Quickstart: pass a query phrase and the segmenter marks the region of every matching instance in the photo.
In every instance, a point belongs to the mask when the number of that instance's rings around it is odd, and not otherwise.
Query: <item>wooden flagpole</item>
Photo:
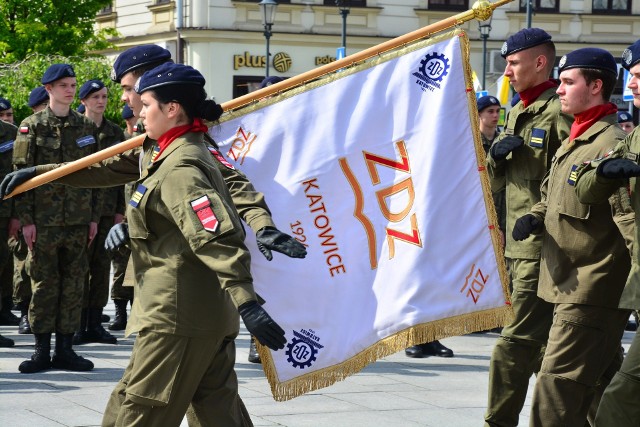
[[[494,3],[484,0],[478,0],[473,4],[472,9],[445,19],[385,42],[330,63],[243,96],[236,98],[221,104],[224,111],[231,111],[263,98],[296,86],[359,62],[434,34],[473,19],[487,20],[496,8],[514,0],[499,0]],[[78,160],[66,164],[56,169],[37,176],[17,186],[11,194],[7,195],[5,199],[50,182],[118,154],[141,145],[144,141],[146,133],[120,143]]]

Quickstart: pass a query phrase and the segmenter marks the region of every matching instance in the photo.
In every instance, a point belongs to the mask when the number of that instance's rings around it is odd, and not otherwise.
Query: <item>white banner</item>
[[[296,237],[308,247],[308,256],[303,261],[277,254],[270,263],[258,252],[252,232],[246,240],[252,252],[256,289],[266,300],[265,308],[287,333],[288,344],[283,351],[274,352],[263,362],[276,399],[283,400],[332,383],[357,371],[378,358],[425,341],[502,325],[510,313],[503,285],[504,265],[498,263],[493,243],[498,241],[494,209],[484,206],[489,198],[483,152],[478,140],[475,100],[467,57],[468,41],[464,33],[457,32],[393,53],[352,69],[340,72],[231,114],[210,132],[232,164],[246,173],[266,198],[279,229]]]

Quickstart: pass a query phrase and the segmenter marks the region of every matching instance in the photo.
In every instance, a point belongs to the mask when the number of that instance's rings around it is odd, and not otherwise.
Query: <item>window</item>
[[[429,0],[429,9],[437,10],[458,11],[458,10],[463,11],[469,9],[467,0]]]
[[[557,13],[559,10],[559,0],[531,0],[532,5],[531,5],[534,12],[547,13]],[[526,9],[528,0],[520,0],[520,11],[525,13]]]
[[[97,15],[102,15],[111,14],[113,11],[113,3],[109,4],[111,5],[105,7],[98,11]]]
[[[592,7],[593,13],[602,14],[626,14],[631,12],[631,0],[593,0]]]
[[[338,3],[344,3],[345,6],[352,7],[366,7],[366,0],[324,0],[324,5],[327,6],[338,6]]]

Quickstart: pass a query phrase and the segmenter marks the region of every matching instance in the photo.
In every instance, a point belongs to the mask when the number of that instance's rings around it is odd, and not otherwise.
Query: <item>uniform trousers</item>
[[[44,333],[57,332],[63,334],[71,334],[79,328],[83,294],[84,280],[87,270],[87,256],[86,251],[88,235],[88,225],[70,226],[37,227],[36,241],[27,258],[27,270],[32,280],[32,296],[29,308],[29,322],[34,333]]]
[[[104,246],[107,235],[109,231],[114,224],[114,216],[104,216],[99,220],[97,233],[92,243],[88,248],[89,272],[85,282],[83,302],[83,308],[102,308],[106,306],[109,298],[109,289],[110,259]]]
[[[513,290],[511,298],[515,319],[504,328],[494,348],[490,364],[488,406],[485,416],[485,426],[518,426],[519,415],[524,405],[530,377],[539,371],[553,317],[553,305],[541,299],[537,295],[540,261],[536,259],[507,259],[511,274]]]
[[[13,300],[14,304],[25,303],[28,305],[32,295],[31,286],[31,280],[26,270],[26,260],[28,252],[28,247],[20,231],[17,239],[11,238],[9,240],[9,246],[10,250],[13,255]]]
[[[102,422],[103,427],[117,426],[121,427],[160,426],[166,427],[179,426],[186,413],[189,427],[209,426],[253,427],[248,413],[238,393],[237,377],[234,370],[235,352],[234,336],[224,337],[186,337],[145,331],[141,331],[136,338],[129,363],[121,379],[110,396]]]
[[[132,284],[125,284],[124,281],[126,272],[131,252],[128,248],[123,248],[113,254],[112,262],[113,274],[113,282],[111,288],[111,299],[116,300],[132,300],[134,292]]]
[[[590,406],[597,405],[598,396],[597,389],[599,385],[604,389],[620,366],[622,360],[620,356],[620,343],[629,314],[628,310],[577,304],[560,303],[555,305],[553,320],[543,361],[534,389],[530,421],[530,426],[559,427],[581,427],[585,425]]]
[[[640,330],[638,330],[620,369],[616,374],[605,391],[600,402],[595,420],[595,427],[638,427],[640,424],[640,406],[638,403],[638,397],[640,394]]]

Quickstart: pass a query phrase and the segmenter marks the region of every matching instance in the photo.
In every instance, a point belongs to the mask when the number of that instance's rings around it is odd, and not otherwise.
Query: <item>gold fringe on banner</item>
[[[468,110],[470,115],[478,166],[489,222],[493,227],[491,231],[492,240],[505,300],[505,306],[497,308],[460,315],[413,326],[381,340],[344,362],[303,375],[284,382],[280,382],[269,350],[258,343],[257,348],[263,364],[263,368],[270,385],[273,396],[276,401],[287,401],[308,392],[329,386],[360,371],[370,363],[414,345],[452,336],[468,334],[472,332],[503,326],[513,318],[513,314],[508,295],[508,282],[506,266],[502,252],[501,243],[496,213],[491,194],[487,172],[484,168],[485,155],[480,136],[475,94],[473,90],[471,68],[469,64],[469,41],[465,32],[458,29],[414,43],[401,49],[386,53],[345,70],[327,76],[303,86],[295,87],[277,95],[234,111],[227,112],[220,121],[223,122],[249,113],[358,72],[453,37],[459,37],[464,68],[465,84],[467,88]]]

